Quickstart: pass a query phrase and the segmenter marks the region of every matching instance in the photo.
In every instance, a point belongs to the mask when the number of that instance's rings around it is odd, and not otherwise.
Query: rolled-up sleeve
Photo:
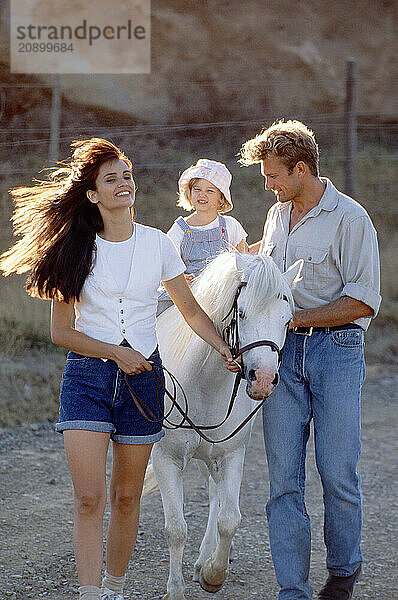
[[[346,223],[341,240],[340,251],[341,274],[343,281],[343,288],[340,294],[359,300],[373,309],[375,317],[379,309],[381,300],[380,291],[380,267],[377,234],[368,216],[364,215],[355,218]]]

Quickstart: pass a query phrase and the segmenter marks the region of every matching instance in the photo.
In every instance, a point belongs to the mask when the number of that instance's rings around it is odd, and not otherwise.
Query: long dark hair
[[[15,208],[12,219],[14,228],[14,235],[23,237],[0,257],[0,268],[6,276],[12,273],[23,273],[29,271],[26,287],[28,294],[45,299],[56,299],[68,302],[73,299],[79,300],[81,291],[92,265],[95,243],[95,235],[103,229],[103,221],[97,206],[87,199],[87,190],[96,190],[96,180],[100,166],[105,162],[122,159],[131,170],[132,164],[122,151],[109,141],[98,138],[75,141],[70,146],[75,149],[69,163],[59,165],[49,176],[49,181],[39,181],[32,187],[20,187],[9,191],[15,200]]]

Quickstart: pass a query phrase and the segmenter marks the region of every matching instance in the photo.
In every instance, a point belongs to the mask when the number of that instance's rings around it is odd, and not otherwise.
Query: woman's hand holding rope
[[[224,342],[222,342],[218,350],[225,363],[226,368],[231,372],[240,372],[240,365],[237,363],[240,362],[240,357],[236,362],[233,358],[229,346]]]
[[[152,371],[152,366],[141,353],[129,347],[123,346],[116,346],[114,350],[114,357],[113,359],[121,370],[129,375],[133,375],[138,374],[144,371]]]

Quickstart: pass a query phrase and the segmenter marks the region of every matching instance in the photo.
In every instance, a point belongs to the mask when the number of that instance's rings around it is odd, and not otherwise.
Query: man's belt
[[[313,332],[321,331],[327,333],[334,331],[350,329],[363,329],[359,325],[351,323],[340,325],[339,326],[317,327],[296,327],[292,328],[292,332],[298,335],[311,336]]]

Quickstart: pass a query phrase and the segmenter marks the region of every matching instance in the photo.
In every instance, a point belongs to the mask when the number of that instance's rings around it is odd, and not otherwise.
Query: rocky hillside
[[[398,64],[396,51],[398,4],[395,0],[335,0],[331,2],[315,0],[200,0],[152,0],[152,73],[148,75],[64,75],[61,79],[64,98],[71,101],[126,113],[139,122],[166,123],[184,123],[232,120],[260,120],[277,115],[308,115],[342,112],[344,98],[345,57],[351,56],[357,59],[359,81],[359,111],[363,121],[398,121]],[[7,35],[3,28],[0,61],[8,63]],[[5,8],[6,2],[1,0],[0,5]]]

